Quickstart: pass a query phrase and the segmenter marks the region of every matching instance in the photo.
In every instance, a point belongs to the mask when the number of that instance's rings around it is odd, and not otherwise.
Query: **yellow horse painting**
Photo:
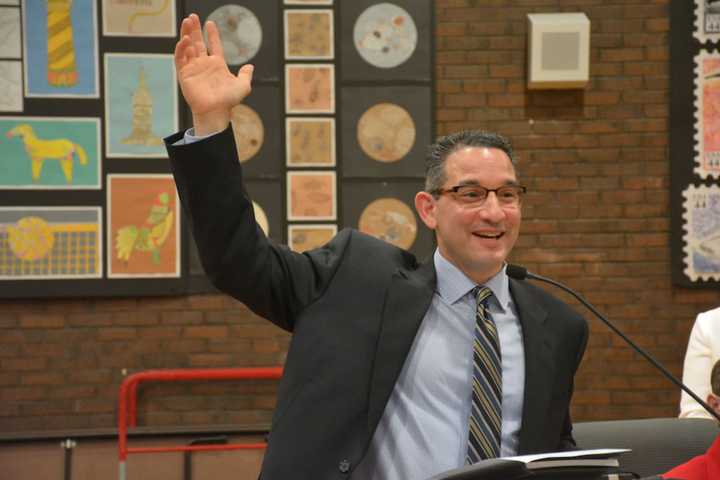
[[[72,183],[73,175],[73,154],[76,155],[81,165],[86,165],[88,161],[85,151],[81,146],[67,139],[62,138],[58,139],[46,140],[40,139],[34,132],[32,128],[29,124],[19,124],[6,133],[8,138],[19,137],[23,140],[26,151],[31,161],[32,177],[32,181],[37,181],[40,176],[45,160],[58,160],[65,177],[67,183]]]

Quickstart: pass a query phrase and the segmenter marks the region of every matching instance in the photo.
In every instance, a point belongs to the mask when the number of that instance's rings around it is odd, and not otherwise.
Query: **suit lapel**
[[[379,339],[372,372],[369,403],[368,424],[370,431],[374,430],[379,421],[408,354],[420,324],[431,303],[436,282],[436,276],[432,257],[415,271],[400,269],[394,273],[386,298]]]
[[[519,451],[531,451],[533,444],[542,432],[542,422],[551,398],[554,372],[554,365],[552,361],[552,352],[554,348],[551,337],[547,335],[543,327],[548,315],[547,311],[542,308],[530,289],[523,282],[510,279],[510,289],[518,314],[522,329],[525,357],[525,382],[522,421],[519,442]]]

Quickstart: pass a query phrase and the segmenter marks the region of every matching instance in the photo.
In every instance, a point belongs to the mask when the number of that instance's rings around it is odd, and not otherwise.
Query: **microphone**
[[[654,358],[637,345],[625,335],[606,318],[591,304],[587,301],[579,294],[568,287],[554,280],[530,272],[525,268],[521,266],[512,264],[508,264],[506,270],[506,274],[513,279],[520,280],[530,279],[548,283],[568,293],[578,300],[615,333],[619,336],[634,350],[641,355],[652,364],[669,380],[688,394],[716,419],[720,422],[720,416],[682,382],[674,376],[661,364]]]

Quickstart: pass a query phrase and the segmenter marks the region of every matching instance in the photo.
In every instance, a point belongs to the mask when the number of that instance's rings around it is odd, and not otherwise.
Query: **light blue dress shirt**
[[[429,309],[426,313],[365,457],[354,473],[352,478],[360,480],[426,479],[444,471],[465,465],[468,437],[468,421],[471,407],[472,361],[476,305],[472,291],[477,285],[436,250],[434,260],[437,276],[437,286]],[[500,342],[503,374],[501,456],[511,456],[517,453],[522,414],[525,375],[524,352],[521,327],[509,289],[509,281],[504,268],[485,284],[494,292],[488,308],[497,326]]]

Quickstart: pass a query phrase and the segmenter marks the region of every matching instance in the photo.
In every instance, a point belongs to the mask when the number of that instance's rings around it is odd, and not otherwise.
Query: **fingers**
[[[181,69],[195,57],[195,51],[190,38],[188,35],[183,35],[176,45],[174,55],[175,64],[177,71]]]
[[[188,17],[191,21],[190,32],[190,37],[194,46],[196,55],[207,55],[207,50],[204,39],[202,34],[202,30],[200,22],[198,15],[193,13]]]
[[[224,60],[224,53],[222,43],[217,26],[214,21],[206,21],[206,29],[208,40],[208,44],[211,55],[216,55],[220,57]]]
[[[192,26],[192,21],[189,16],[182,20],[180,30],[180,39],[181,39],[185,36],[189,36]]]

